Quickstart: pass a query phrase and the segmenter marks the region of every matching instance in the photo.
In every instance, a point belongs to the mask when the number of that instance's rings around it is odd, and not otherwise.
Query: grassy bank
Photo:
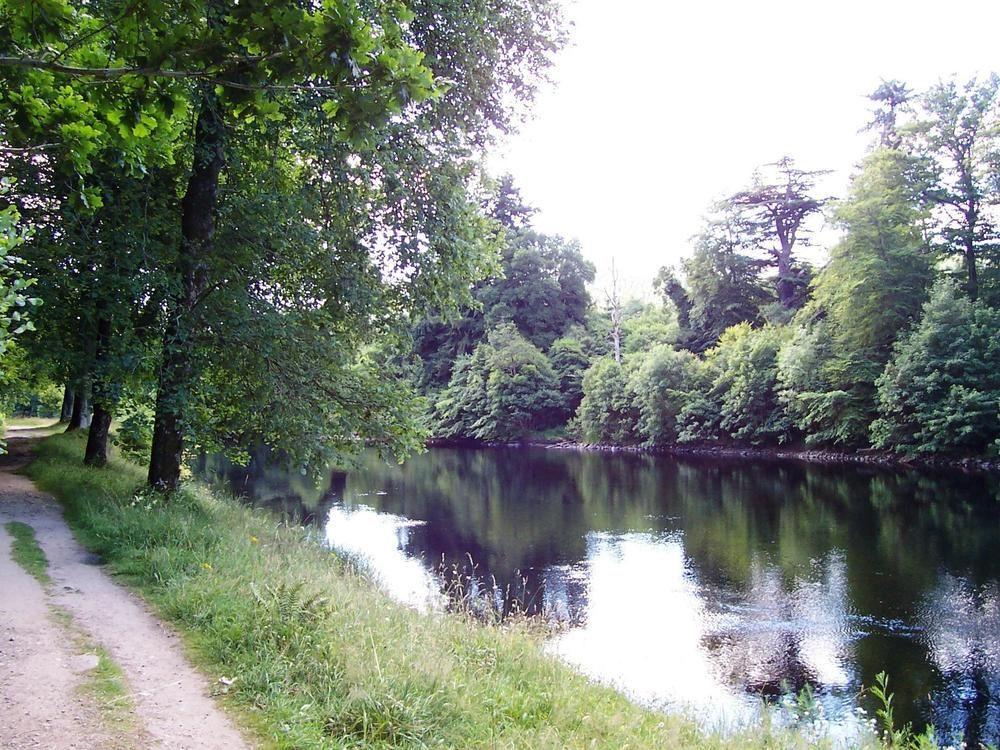
[[[808,746],[804,736],[760,727],[741,736],[724,738],[702,734],[684,719],[641,709],[613,690],[590,683],[568,667],[540,652],[538,637],[520,627],[485,627],[456,615],[422,615],[392,601],[343,562],[271,516],[211,495],[205,488],[189,487],[169,501],[142,489],[143,470],[116,458],[104,471],[81,466],[83,436],[59,435],[39,443],[37,460],[27,470],[41,488],[62,499],[68,519],[80,538],[184,633],[196,659],[211,677],[220,678],[219,690],[269,744],[281,748],[640,748],[787,748]]]

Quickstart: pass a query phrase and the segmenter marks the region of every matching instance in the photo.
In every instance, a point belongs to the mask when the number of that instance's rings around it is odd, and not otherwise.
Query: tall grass
[[[729,737],[703,733],[687,720],[640,708],[612,689],[591,683],[564,664],[542,653],[537,635],[520,625],[485,626],[459,614],[420,614],[388,599],[352,567],[306,538],[304,532],[192,484],[169,499],[142,489],[142,467],[115,458],[105,470],[81,466],[82,436],[58,435],[42,442],[29,472],[41,487],[59,497],[78,536],[184,633],[198,662],[216,680],[226,702],[240,710],[261,737],[278,748],[795,748],[810,745],[805,736],[763,725]]]

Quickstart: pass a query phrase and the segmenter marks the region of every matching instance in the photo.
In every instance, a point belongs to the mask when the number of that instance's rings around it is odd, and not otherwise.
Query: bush
[[[622,365],[609,356],[596,361],[585,373],[583,381],[584,396],[578,412],[579,429],[585,440],[593,442],[623,444],[630,444],[638,442],[637,426],[639,417],[628,384],[628,378]]]
[[[692,399],[699,371],[696,357],[688,351],[679,351],[668,345],[661,345],[654,348],[643,357],[629,379],[629,386],[635,410],[638,416],[637,432],[649,447],[673,444],[677,442],[679,429],[678,418],[685,404]]]
[[[872,425],[871,433],[874,446],[910,455],[932,453],[995,453],[1000,434],[1000,311],[969,301],[950,280],[942,280],[935,285],[916,328],[896,345],[893,357],[877,382],[879,417]]]

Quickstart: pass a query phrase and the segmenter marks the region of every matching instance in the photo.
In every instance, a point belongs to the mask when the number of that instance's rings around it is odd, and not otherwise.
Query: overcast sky
[[[689,241],[710,203],[748,183],[755,167],[790,154],[803,168],[835,170],[824,190],[841,195],[871,136],[857,133],[869,119],[867,95],[884,79],[899,78],[917,89],[954,74],[964,77],[1000,69],[1000,0],[967,0],[961,4],[918,0],[842,0],[822,3],[799,0],[690,0],[562,0],[573,23],[571,44],[556,60],[552,85],[541,92],[532,118],[492,160],[495,171],[511,171],[527,199],[541,210],[535,224],[542,230],[580,239],[585,254],[605,277],[612,258],[638,292],[663,264],[673,264],[689,252]]]

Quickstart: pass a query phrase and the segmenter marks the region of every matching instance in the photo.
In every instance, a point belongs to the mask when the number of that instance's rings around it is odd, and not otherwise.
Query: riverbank
[[[190,485],[169,501],[142,488],[143,468],[115,458],[104,471],[81,466],[82,436],[59,435],[38,444],[38,460],[27,470],[40,486],[60,498],[80,539],[183,633],[202,670],[218,679],[220,698],[237,710],[261,738],[275,748],[365,747],[540,748],[628,747],[723,748],[794,748],[816,746],[806,735],[759,726],[725,738],[700,732],[688,720],[640,708],[614,690],[594,684],[541,651],[540,634],[529,625],[484,626],[458,614],[422,614],[392,601],[346,561],[316,545],[304,530],[285,526],[272,516]]]
[[[427,442],[428,447],[530,447],[569,451],[623,453],[696,458],[792,461],[828,465],[866,465],[900,469],[952,470],[970,473],[1000,473],[1000,457],[975,457],[929,456],[909,457],[890,452],[868,450],[849,452],[802,448],[775,448],[728,446],[689,446],[653,447],[641,445],[621,445],[564,441],[551,441],[531,439],[512,443],[496,443],[467,440],[446,440],[432,439]]]

